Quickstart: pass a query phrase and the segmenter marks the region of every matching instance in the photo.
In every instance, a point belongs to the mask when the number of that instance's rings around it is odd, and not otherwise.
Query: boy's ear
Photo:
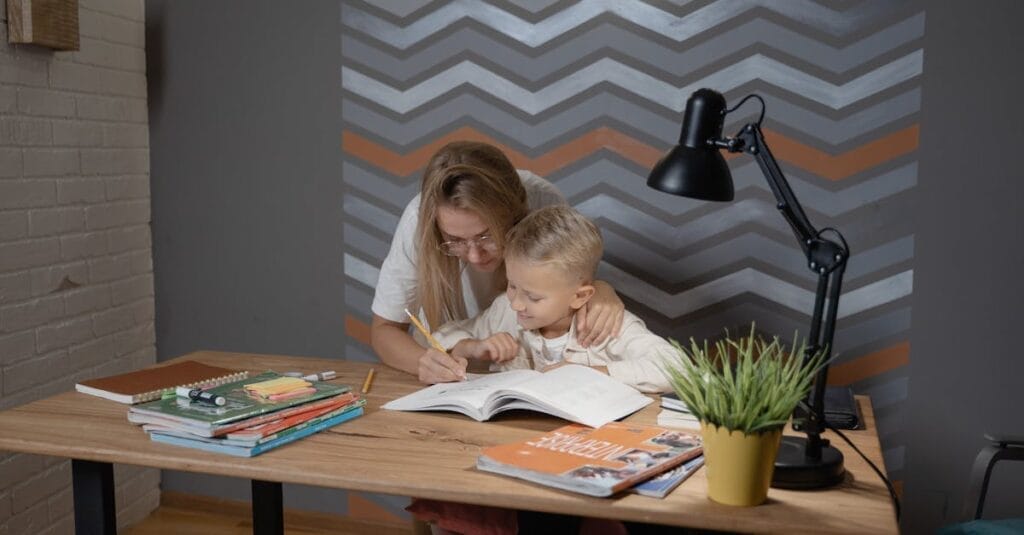
[[[573,299],[570,304],[572,308],[577,310],[581,308],[594,296],[596,289],[592,284],[585,284],[580,286],[576,291]]]

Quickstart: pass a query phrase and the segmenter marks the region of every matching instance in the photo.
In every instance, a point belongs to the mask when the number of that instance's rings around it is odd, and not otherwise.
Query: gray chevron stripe
[[[464,61],[406,90],[398,90],[349,67],[342,67],[342,88],[399,113],[407,113],[464,84],[472,85],[529,114],[537,114],[603,82],[611,83],[670,110],[681,112],[685,106],[685,101],[694,90],[703,87],[714,87],[723,92],[727,92],[753,80],[758,79],[832,108],[838,109],[920,75],[923,55],[917,50],[841,85],[832,84],[758,53],[710,74],[682,88],[678,88],[612,59],[604,58],[584,67],[536,92],[529,91],[473,63]]]
[[[790,339],[795,331],[806,336],[809,329],[809,310],[798,313],[778,308],[774,302],[740,297],[726,301],[695,313],[675,318],[666,318],[648,314],[647,326],[654,332],[663,336],[689,341],[690,336],[699,341],[719,338],[727,327],[732,333],[744,328],[749,329],[750,322],[756,320],[758,332],[773,333],[784,339]],[[838,364],[870,352],[859,350],[867,345],[884,340],[905,340],[908,335],[911,311],[908,306],[874,315],[866,320],[854,321],[850,318],[838,323],[833,345]],[[643,313],[643,307],[627,304],[627,308],[635,313]],[[631,297],[621,293],[628,302]]]
[[[893,473],[904,469],[905,463],[905,446],[901,445],[883,450],[883,459],[887,473],[889,473],[891,478],[900,479]],[[879,431],[881,434],[881,427]]]
[[[845,322],[839,325],[834,338],[834,343],[838,356],[837,363],[845,362],[865,353],[859,349],[880,340],[898,337],[908,337],[911,326],[911,309],[906,307],[884,313],[855,323]]]
[[[388,235],[393,234],[394,230],[397,226],[400,214],[393,214],[351,193],[343,196],[343,212],[347,215],[368,225]]]
[[[404,18],[433,2],[433,0],[373,0],[374,7],[384,10],[401,18]]]
[[[346,276],[360,283],[367,288],[375,288],[379,275],[379,268],[369,264],[361,259],[347,253],[343,255],[343,262],[344,272]]]
[[[457,58],[488,64],[491,71],[509,77],[519,77],[532,82],[542,80],[596,53],[613,51],[632,60],[640,70],[662,72],[666,81],[676,80],[695,71],[702,69],[751,47],[770,56],[768,51],[777,50],[828,72],[842,73],[921,37],[924,31],[924,13],[919,13],[840,49],[835,48],[765,19],[756,18],[680,52],[613,24],[601,24],[537,56],[515,49],[472,28],[459,28],[428,47],[404,58],[398,58],[351,34],[342,34],[341,47],[342,54],[353,63],[397,81],[404,82],[428,75],[442,64],[450,64]]]
[[[371,259],[374,262],[378,264],[382,262],[387,255],[390,247],[390,242],[386,242],[368,233],[349,223],[343,224],[343,243],[352,250],[356,251]]]
[[[542,11],[547,8],[558,3],[559,0],[505,0],[515,5],[532,13],[536,13]]]
[[[569,175],[552,177],[552,181],[570,202],[584,203],[582,194],[598,184],[605,184],[615,189],[617,198],[633,198],[652,206],[676,218],[693,210],[707,206],[704,201],[669,195],[646,187],[646,176],[638,174],[632,169],[605,158],[578,168],[574,167]],[[787,178],[794,192],[806,209],[836,217],[916,186],[917,176],[917,165],[915,161],[840,190],[830,191],[802,178],[802,173],[790,173]],[[732,167],[734,183],[738,198],[743,199],[748,188],[768,192],[769,187],[755,161]]]
[[[783,244],[758,234],[746,233],[715,244],[681,258],[671,259],[629,237],[625,237],[611,229],[605,227],[602,231],[604,238],[606,259],[610,256],[625,262],[634,267],[628,270],[638,275],[657,278],[669,284],[677,285],[698,275],[711,272],[752,258],[808,281],[817,281],[817,276],[808,269],[805,258],[795,245]],[[863,251],[858,251],[851,257],[846,274],[846,281],[852,281],[885,268],[913,259],[913,236],[906,236]]]
[[[489,126],[524,147],[535,149],[591,125],[607,123],[606,118],[625,124],[658,140],[672,140],[678,136],[681,116],[653,111],[612,94],[602,92],[595,95],[580,94],[577,105],[570,99],[565,102],[569,106],[564,110],[542,116],[543,120],[533,124],[473,94],[460,93],[449,99],[442,97],[421,114],[406,121],[394,120],[389,113],[379,113],[353,99],[345,99],[342,103],[342,116],[344,120],[373,135],[375,140],[400,153],[422,144],[438,131],[472,122]],[[782,124],[834,146],[862,136],[893,122],[918,112],[920,108],[920,89],[916,87],[836,121],[782,99],[765,95],[768,106],[767,128]],[[727,133],[740,128],[731,121]]]
[[[373,291],[367,291],[366,287],[360,284],[344,284],[344,299],[347,310],[353,313],[367,312],[371,311],[373,296]]]
[[[396,185],[390,181],[395,180],[394,175],[384,174],[379,175],[352,163],[344,162],[342,169],[342,179],[344,183],[384,203],[395,213],[394,220],[396,225],[401,213],[409,201],[419,192],[420,186],[418,178],[410,181],[404,185]]]
[[[730,203],[715,211],[685,222],[683,226],[677,227],[654,216],[626,204],[621,201],[601,194],[574,205],[580,212],[596,221],[606,220],[611,221],[671,250],[684,248],[700,241],[708,239],[743,223],[754,223],[777,231],[785,235],[791,232],[784,219],[775,214],[775,208],[757,200],[748,199]]]
[[[904,376],[884,383],[872,386],[861,392],[868,394],[871,398],[873,408],[878,409],[884,409],[898,403],[905,401],[907,397],[907,383],[909,378]]]
[[[600,267],[599,276],[625,295],[648,304],[659,313],[670,318],[676,318],[696,311],[726,299],[745,293],[750,293],[775,302],[797,312],[808,313],[813,308],[814,292],[799,287],[751,268],[745,268],[676,294],[670,294],[603,260]],[[912,269],[844,293],[839,303],[838,317],[843,318],[898,299],[910,295],[912,288]]]
[[[679,17],[638,0],[591,0],[580,2],[545,19],[540,23],[532,24],[494,6],[471,0],[455,0],[403,27],[397,26],[350,5],[342,4],[341,23],[371,36],[392,47],[405,49],[441,31],[461,19],[470,18],[530,47],[537,47],[572,30],[603,13],[611,13],[649,31],[655,32],[678,42],[682,42],[756,7],[766,8],[810,26],[840,36],[850,33],[862,25],[874,21],[901,6],[902,2],[870,2],[842,12],[831,10],[809,0],[791,0],[784,2],[769,0],[723,0],[700,8],[684,16]]]

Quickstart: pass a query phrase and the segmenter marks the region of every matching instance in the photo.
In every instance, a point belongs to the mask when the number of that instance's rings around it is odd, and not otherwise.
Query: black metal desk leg
[[[91,534],[104,535],[113,535],[117,533],[114,488],[113,465],[109,463],[72,459],[74,516],[75,520],[75,531],[77,535]]]
[[[252,480],[252,497],[253,531],[254,535],[283,535],[283,525],[282,486],[281,482],[271,482],[256,480]]]

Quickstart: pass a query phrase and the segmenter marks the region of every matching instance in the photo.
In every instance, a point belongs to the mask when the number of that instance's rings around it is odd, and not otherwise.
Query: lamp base
[[[771,486],[775,488],[804,490],[822,488],[834,486],[843,481],[845,473],[843,466],[843,454],[837,449],[830,446],[823,446],[820,459],[811,459],[806,457],[807,438],[786,436],[782,438],[775,464]]]

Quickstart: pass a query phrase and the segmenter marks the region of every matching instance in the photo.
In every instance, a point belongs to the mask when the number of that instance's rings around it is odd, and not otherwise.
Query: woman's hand
[[[624,317],[624,304],[610,285],[603,281],[594,281],[595,293],[586,305],[577,312],[575,320],[576,324],[577,339],[581,346],[585,348],[603,343],[607,338],[618,336]]]
[[[429,347],[419,358],[418,377],[421,382],[429,384],[460,381],[466,379],[466,369],[468,363],[466,359],[445,353]]]
[[[460,357],[491,361],[499,363],[511,360],[516,357],[519,347],[518,341],[509,334],[501,332],[484,339],[463,339],[452,348],[452,355]]]

